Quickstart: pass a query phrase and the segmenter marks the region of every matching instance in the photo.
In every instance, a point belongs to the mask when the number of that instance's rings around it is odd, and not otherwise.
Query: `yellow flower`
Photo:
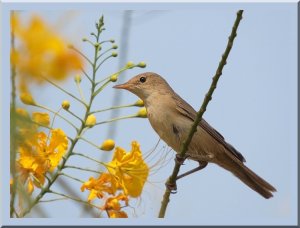
[[[101,146],[100,149],[106,151],[111,151],[115,146],[115,144],[114,140],[110,139],[108,139],[104,141]]]
[[[48,113],[44,113],[34,112],[32,114],[32,120],[37,123],[45,126],[49,126],[50,124],[50,117]]]
[[[65,79],[70,72],[74,70],[79,70],[83,65],[81,57],[76,53],[68,48],[65,41],[48,25],[38,16],[33,16],[30,20],[27,25],[22,24],[20,19],[15,14],[11,19],[11,25],[16,41],[16,47],[11,53],[11,62],[15,67],[22,81],[28,83],[32,81],[43,82],[42,76],[52,79],[59,80]]]
[[[70,102],[68,100],[64,100],[61,105],[63,109],[68,110],[70,107]]]
[[[24,92],[20,94],[20,99],[24,104],[31,105],[36,105],[36,104],[31,94],[27,92]]]
[[[38,132],[34,134],[34,137],[27,139],[20,143],[18,150],[20,154],[17,164],[18,170],[24,184],[27,180],[33,182],[29,183],[28,181],[28,189],[32,190],[31,189],[34,184],[37,187],[42,187],[45,181],[45,173],[48,171],[53,171],[58,165],[66,151],[68,147],[68,142],[67,137],[64,132],[60,129],[51,129],[51,137],[48,139],[47,135],[43,132]]]
[[[131,152],[128,153],[123,149],[119,147],[116,148],[114,154],[112,161],[107,164],[107,168],[110,174],[111,174],[115,177],[122,188],[125,194],[134,197],[138,197],[141,193],[144,185],[148,177],[149,169],[147,165],[144,161],[142,157],[142,153],[141,153],[139,144],[136,141],[132,142],[132,147]]]
[[[141,107],[137,114],[137,117],[146,118],[147,118],[147,111],[145,107],[142,108]]]
[[[95,115],[92,114],[88,116],[85,124],[87,125],[85,126],[92,127],[96,124],[96,119]]]
[[[88,202],[89,202],[97,197],[99,198],[103,198],[105,193],[112,194],[114,194],[117,190],[118,183],[116,182],[114,177],[111,175],[107,173],[102,173],[96,180],[94,177],[90,177],[90,179],[81,186],[81,191],[84,191],[85,189],[90,190],[90,193],[88,197]]]

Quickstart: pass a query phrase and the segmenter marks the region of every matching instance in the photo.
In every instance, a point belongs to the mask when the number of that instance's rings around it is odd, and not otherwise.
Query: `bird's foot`
[[[180,154],[176,154],[175,161],[176,163],[180,165],[184,165],[184,161],[189,157],[188,155],[182,156]]]
[[[167,189],[169,190],[171,194],[176,194],[177,192],[177,186],[176,182],[172,183],[170,183],[169,180],[166,184]]]

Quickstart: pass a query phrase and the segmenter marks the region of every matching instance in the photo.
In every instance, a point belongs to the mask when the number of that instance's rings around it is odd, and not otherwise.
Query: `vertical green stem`
[[[13,179],[12,190],[11,188],[10,209],[10,217],[14,217],[13,216],[15,210],[14,206],[16,193],[17,186],[16,175],[16,169],[15,165],[16,159],[16,141],[15,143],[16,135],[16,70],[15,65],[11,63],[11,100],[10,121],[10,171]],[[11,51],[15,50],[14,32],[12,27],[11,29]],[[11,21],[14,14],[14,13],[12,10],[11,17]]]

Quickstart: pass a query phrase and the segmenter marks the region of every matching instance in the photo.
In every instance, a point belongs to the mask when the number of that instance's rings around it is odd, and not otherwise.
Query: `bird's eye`
[[[145,81],[146,83],[146,78],[145,77],[141,77],[140,80],[140,82],[144,83]]]

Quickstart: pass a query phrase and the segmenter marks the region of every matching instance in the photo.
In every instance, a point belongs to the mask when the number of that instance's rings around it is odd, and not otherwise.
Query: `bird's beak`
[[[120,89],[124,89],[128,90],[130,88],[130,84],[128,83],[123,83],[125,84],[121,84],[113,86],[113,88]]]

